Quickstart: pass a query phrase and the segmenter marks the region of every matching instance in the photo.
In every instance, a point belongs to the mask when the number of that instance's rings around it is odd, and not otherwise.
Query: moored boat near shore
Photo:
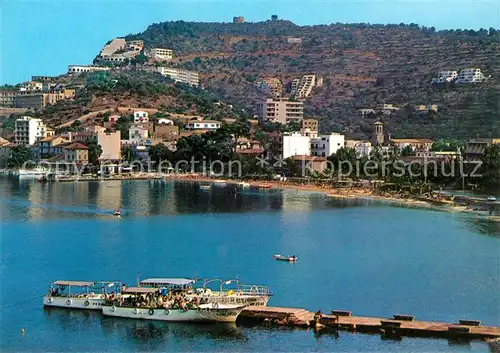
[[[235,322],[238,316],[244,308],[244,305],[227,305],[214,303],[208,304],[200,304],[194,300],[188,303],[182,301],[180,296],[167,295],[162,295],[161,290],[157,288],[131,287],[122,291],[122,297],[118,300],[109,300],[102,308],[103,314],[107,316],[136,319],[166,321],[191,322]]]
[[[208,303],[259,306],[266,306],[272,294],[268,286],[241,284],[238,279],[225,280],[216,278],[200,280],[181,278],[151,278],[140,281],[139,286],[143,287],[160,288],[164,294],[169,293],[173,293],[177,295],[183,295],[187,301],[196,301],[202,304]],[[203,282],[200,286],[195,285],[198,282]],[[219,284],[217,288],[211,287],[215,284]]]
[[[43,302],[44,306],[53,307],[59,307],[75,309],[81,309],[100,310],[108,297],[114,299],[120,296],[121,282],[110,282],[72,281],[58,280],[51,284],[48,294],[43,297]]]

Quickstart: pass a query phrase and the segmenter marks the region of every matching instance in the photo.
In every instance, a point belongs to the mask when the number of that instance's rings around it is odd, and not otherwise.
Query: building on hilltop
[[[237,17],[233,17],[233,23],[243,23],[245,22],[245,18],[242,16],[235,16]]]
[[[170,67],[158,67],[157,69],[160,74],[164,76],[169,77],[176,82],[186,83],[186,84],[194,86],[199,86],[199,74],[196,72],[183,69],[174,68]]]
[[[293,80],[292,83],[291,95],[297,99],[303,99],[309,96],[316,84],[316,75],[312,74],[309,74]]]
[[[465,68],[467,69],[462,69],[455,82],[458,83],[468,84],[469,83],[477,83],[481,82],[485,79],[484,75],[479,68]]]
[[[16,94],[17,96],[17,92],[16,90],[12,90],[8,89],[10,90],[0,90],[0,106],[3,107],[14,107],[14,102]]]
[[[276,122],[282,124],[287,124],[293,122],[298,122],[302,121],[303,117],[303,102],[292,101],[285,99],[275,100],[271,99],[267,99],[258,105],[258,116],[261,121],[265,121]]]
[[[173,52],[171,49],[159,48],[152,48],[149,52],[149,56],[153,59],[158,61],[169,60],[173,58]]]
[[[104,46],[99,55],[102,57],[105,57],[110,56],[116,52],[125,48],[126,42],[124,38],[114,38],[108,43]]]
[[[108,67],[89,65],[68,65],[68,74],[78,74],[90,72],[103,71],[107,71],[111,69]]]
[[[37,141],[45,137],[45,129],[46,127],[42,120],[37,118],[33,118],[28,116],[23,116],[15,121],[15,143],[25,145],[33,145]]]

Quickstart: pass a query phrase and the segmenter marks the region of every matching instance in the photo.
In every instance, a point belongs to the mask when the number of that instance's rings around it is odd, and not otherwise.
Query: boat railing
[[[271,291],[270,291],[269,287],[260,285],[251,285],[242,284],[238,285],[238,292],[244,295],[263,296],[267,296],[271,295]]]

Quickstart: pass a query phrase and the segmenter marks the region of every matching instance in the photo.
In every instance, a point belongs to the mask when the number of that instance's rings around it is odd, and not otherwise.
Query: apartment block
[[[176,82],[186,83],[187,84],[197,86],[199,85],[199,74],[196,72],[182,69],[167,67],[158,67],[158,72],[164,76],[169,77]]]
[[[344,135],[337,133],[332,133],[329,135],[320,135],[315,138],[311,138],[310,142],[311,144],[311,155],[316,156],[324,157],[328,157],[335,153],[342,147],[344,147]]]
[[[99,132],[97,136],[98,138],[98,144],[101,145],[102,153],[99,160],[104,162],[107,161],[121,161],[121,135],[119,130],[115,132]]]
[[[299,133],[291,133],[282,135],[282,142],[283,160],[293,156],[308,156],[311,154],[310,141],[310,137],[304,136]]]
[[[479,68],[465,68],[467,69],[462,69],[456,80],[456,83],[465,83],[463,84],[472,83],[476,83],[481,82],[485,79],[484,75]]]
[[[107,71],[111,69],[108,67],[99,66],[87,65],[69,65],[68,68],[68,74],[78,74],[92,72],[103,71]]]
[[[309,96],[316,84],[316,75],[312,74],[308,74],[296,79],[292,80],[292,86],[291,95],[298,99],[303,99]]]
[[[163,60],[169,60],[173,58],[173,51],[170,49],[158,48],[154,48],[150,50],[149,54],[151,58],[162,61]]]
[[[271,99],[267,99],[258,105],[258,116],[261,121],[265,121],[276,122],[282,124],[287,124],[293,122],[298,122],[302,121],[303,117],[303,102],[292,101],[284,99],[276,100]]]
[[[15,90],[0,90],[0,106],[3,107],[14,107],[14,100],[17,93],[17,91]]]
[[[24,116],[16,120],[15,125],[15,140],[16,144],[32,145],[38,140],[44,138],[45,134],[45,129],[46,127],[42,120],[37,118],[33,118],[28,116]]]
[[[301,129],[300,131],[302,135],[307,136],[311,138],[313,138],[317,137],[318,133],[318,120],[314,119],[303,119],[301,123]]]

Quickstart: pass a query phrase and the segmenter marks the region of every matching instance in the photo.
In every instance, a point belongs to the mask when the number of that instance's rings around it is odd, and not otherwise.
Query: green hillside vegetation
[[[129,35],[126,39],[143,39],[146,47],[171,47],[178,58],[173,60],[173,65],[199,71],[207,88],[224,98],[252,110],[263,95],[254,85],[256,80],[265,77],[279,77],[285,82],[302,74],[311,73],[324,77],[324,87],[315,89],[305,104],[306,116],[319,118],[321,131],[343,131],[350,137],[369,138],[372,122],[382,118],[393,137],[448,137],[465,138],[477,135],[488,136],[500,136],[499,103],[500,98],[499,33],[496,29],[437,31],[433,28],[421,27],[415,24],[399,25],[340,24],[309,26],[298,26],[288,21],[273,21],[237,24],[227,23],[193,23],[180,21],[154,24],[141,34]],[[480,67],[486,76],[492,76],[487,82],[471,85],[430,85],[430,81],[440,70],[459,70],[467,67]],[[372,108],[381,103],[395,104],[403,108],[396,114],[389,117],[373,116],[362,118],[357,108]],[[414,114],[413,107],[421,104],[438,104],[438,114]],[[287,37],[301,37],[302,44],[287,44]]]

